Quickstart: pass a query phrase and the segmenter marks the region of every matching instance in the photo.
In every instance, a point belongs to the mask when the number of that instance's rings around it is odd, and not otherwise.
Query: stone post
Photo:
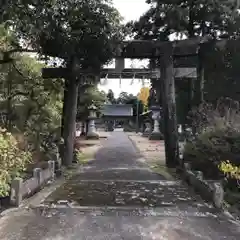
[[[224,190],[221,184],[221,183],[216,182],[214,183],[213,184],[213,202],[215,206],[215,207],[220,208],[222,207],[224,200]]]
[[[80,137],[81,133],[81,122],[77,122],[79,123],[76,123],[76,137]]]
[[[34,168],[33,173],[33,177],[37,179],[39,187],[41,185],[43,181],[42,176],[42,169],[40,168]]]
[[[86,136],[86,130],[87,132],[86,124],[83,120],[81,123],[81,132],[80,136]]]
[[[142,135],[144,137],[149,137],[149,136],[151,132],[151,123],[149,122],[145,122],[145,125],[146,127]]]
[[[62,163],[61,158],[59,154],[60,153],[56,153],[55,159],[53,159],[55,162],[55,171],[56,177],[57,177],[61,176],[62,170],[61,171]]]
[[[23,196],[22,195],[22,188],[23,180],[21,178],[17,178],[13,180],[11,184],[10,202],[11,205],[17,207],[19,207],[22,201]]]
[[[53,161],[48,161],[48,167],[51,173],[51,179],[49,180],[54,180],[55,176],[55,162]]]

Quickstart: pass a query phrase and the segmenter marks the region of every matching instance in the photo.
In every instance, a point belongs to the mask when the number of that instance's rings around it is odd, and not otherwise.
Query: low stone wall
[[[50,181],[54,180],[55,176],[55,161],[48,161],[48,168],[43,170],[40,168],[35,168],[33,171],[33,177],[24,181],[22,180],[24,179],[18,178],[14,179],[11,184],[10,203],[12,205],[18,207],[21,203],[23,199],[28,197],[32,195],[41,189],[41,187],[45,185],[48,181]]]
[[[218,208],[222,209],[224,202],[224,190],[222,185],[221,182],[212,180],[204,180],[202,171],[193,171],[188,163],[184,163],[183,166],[183,174],[186,181],[193,187],[195,191],[199,193],[203,199],[213,202],[214,206]]]
[[[223,187],[221,182],[213,180],[205,180],[202,172],[198,171],[193,171],[189,163],[184,163],[183,153],[185,142],[179,142],[180,158],[180,165],[178,169],[177,169],[182,176],[194,189],[204,199],[212,202],[218,208],[222,209],[224,202],[224,196],[225,196]],[[158,141],[155,143],[151,142],[137,134],[128,134],[130,139],[135,145],[139,149],[141,149],[141,152],[146,160],[146,161],[151,162],[155,162],[165,164],[165,156],[164,141]]]

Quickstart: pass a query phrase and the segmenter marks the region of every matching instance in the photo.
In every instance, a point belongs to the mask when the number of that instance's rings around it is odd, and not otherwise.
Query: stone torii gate
[[[115,57],[118,58],[145,59],[158,59],[160,63],[157,70],[160,72],[160,81],[158,81],[158,90],[162,93],[164,125],[164,138],[165,142],[166,164],[169,167],[176,167],[179,163],[179,158],[178,135],[176,113],[175,90],[174,71],[174,59],[179,60],[184,58],[195,57],[199,55],[199,45],[209,40],[205,38],[195,38],[191,39],[172,42],[150,41],[146,41],[142,40],[138,41],[127,41],[119,44],[118,52]],[[64,122],[64,137],[65,143],[64,158],[72,158],[74,125],[76,116],[74,112],[77,106],[77,91],[79,83],[79,79],[89,76],[97,76],[97,79],[102,76],[116,77],[116,73],[114,70],[106,69],[102,69],[98,71],[84,70],[78,68],[77,60],[78,56],[74,56],[72,61],[69,63],[67,68],[43,68],[42,71],[43,78],[66,78],[66,89],[64,97],[64,108],[68,110],[73,107],[71,114],[65,113]],[[147,75],[139,69],[127,70],[120,72],[123,78],[129,78],[129,71],[141,72],[139,76]],[[43,52],[47,55],[54,56],[52,57],[66,58],[66,56],[61,56],[57,53],[49,52]],[[199,63],[198,74],[199,83],[203,77],[203,72],[200,64]],[[153,77],[152,73],[151,73],[149,77]]]

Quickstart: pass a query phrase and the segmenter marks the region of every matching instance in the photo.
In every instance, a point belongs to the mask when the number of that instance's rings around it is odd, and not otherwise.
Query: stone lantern
[[[96,106],[92,104],[93,105],[89,106],[88,111],[89,109],[89,115],[88,119],[89,121],[88,126],[87,139],[99,139],[99,135],[96,131],[95,124],[95,119],[97,118],[96,113],[97,108]]]
[[[152,110],[152,118],[154,122],[154,125],[153,130],[150,135],[149,138],[149,140],[163,140],[163,136],[161,132],[160,131],[159,120],[160,122],[161,116],[160,112],[161,108],[157,106],[153,106],[149,109]]]

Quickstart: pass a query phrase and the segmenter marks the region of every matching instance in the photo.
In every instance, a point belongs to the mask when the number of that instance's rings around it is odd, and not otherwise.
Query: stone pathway
[[[103,142],[103,146],[98,152],[94,161],[83,169],[75,176],[47,197],[41,205],[26,209],[23,208],[5,215],[0,220],[0,239],[7,240],[22,240],[26,239],[37,240],[69,240],[94,239],[98,240],[117,239],[131,240],[138,239],[151,240],[155,239],[164,240],[205,240],[240,239],[240,229],[237,223],[229,220],[209,204],[203,201],[199,196],[195,194],[181,181],[168,181],[162,176],[151,171],[143,160],[141,155],[135,148],[125,133],[121,132],[114,132],[107,140]]]

